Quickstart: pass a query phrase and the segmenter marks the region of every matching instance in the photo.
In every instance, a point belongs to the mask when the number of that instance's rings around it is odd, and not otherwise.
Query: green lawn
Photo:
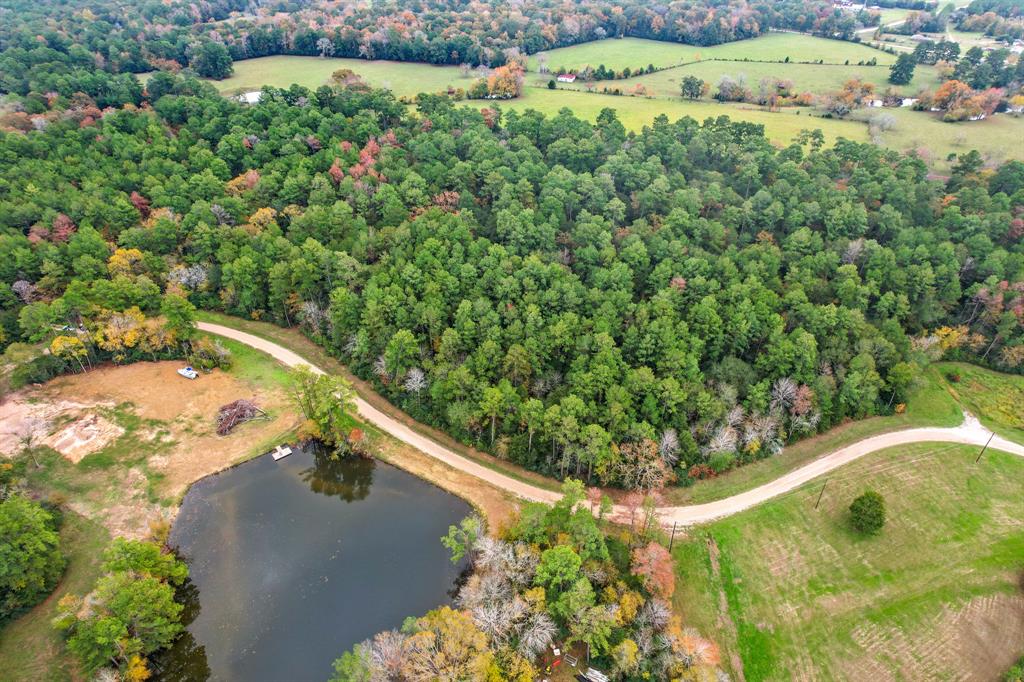
[[[65,655],[63,635],[52,628],[51,622],[57,612],[57,604],[61,597],[70,592],[80,595],[88,592],[100,574],[99,566],[103,550],[110,541],[109,534],[101,525],[73,512],[66,511],[61,534],[61,547],[68,559],[68,567],[59,585],[47,600],[0,630],[0,679],[48,681],[79,679],[72,659]]]
[[[1024,376],[1000,373],[969,364],[945,362],[936,364],[936,368],[945,380],[949,391],[973,414],[979,417],[983,424],[1002,436],[1019,443],[1024,443],[1024,389]],[[959,381],[952,381],[952,375],[958,375]]]
[[[975,466],[976,448],[943,444],[920,444],[874,453],[830,475],[819,509],[813,508],[822,486],[820,480],[742,514],[698,528],[674,550],[679,578],[674,604],[687,623],[717,636],[727,666],[738,657],[747,680],[992,679],[1019,657],[1024,640],[1013,601],[1024,564],[1024,498],[1021,494],[1024,459],[995,451]],[[862,538],[849,528],[847,509],[852,499],[868,488],[881,492],[888,505],[888,522],[878,537]],[[714,570],[709,540],[718,548],[718,571]],[[970,639],[970,654],[959,646]]]
[[[880,15],[880,25],[884,26],[905,20],[910,11],[902,8],[884,8],[878,11]]]
[[[848,60],[854,64],[874,58],[881,64],[889,64],[896,60],[893,56],[870,47],[846,41],[839,41],[792,33],[774,32],[752,39],[705,47],[635,38],[607,39],[548,51],[548,68],[553,72],[563,67],[567,70],[577,70],[589,65],[595,68],[601,64],[613,69],[644,68],[649,64],[662,68],[688,62],[712,59],[782,61],[787,57],[792,61],[824,61],[830,63],[842,63]],[[527,67],[536,72],[538,63],[535,55],[531,56]]]

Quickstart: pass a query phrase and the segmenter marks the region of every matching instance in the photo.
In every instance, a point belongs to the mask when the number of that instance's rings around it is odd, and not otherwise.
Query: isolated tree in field
[[[15,427],[13,433],[20,445],[22,454],[30,457],[37,469],[41,466],[36,455],[36,447],[39,441],[46,435],[48,424],[42,417],[30,414],[21,419]]]
[[[886,514],[884,498],[878,493],[874,491],[867,491],[855,499],[850,506],[851,522],[855,529],[868,535],[877,533],[884,526]]]
[[[705,82],[701,79],[691,75],[688,75],[681,80],[681,92],[682,96],[691,99],[698,99],[703,96],[705,89]]]
[[[910,83],[913,77],[916,65],[916,58],[911,54],[905,53],[899,55],[896,61],[890,68],[889,82],[896,85],[905,85]]]
[[[340,445],[347,433],[348,414],[354,410],[354,393],[349,383],[341,377],[316,373],[306,365],[301,365],[290,370],[288,391],[293,401],[307,420],[309,435],[325,443],[335,446]]]
[[[20,495],[12,495],[0,505],[0,587],[0,623],[18,612],[35,604],[51,592],[59,580],[66,562],[60,550],[60,538],[52,515],[38,504]]]

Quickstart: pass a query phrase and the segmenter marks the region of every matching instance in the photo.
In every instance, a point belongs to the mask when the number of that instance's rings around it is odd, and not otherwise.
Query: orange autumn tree
[[[487,88],[489,96],[499,99],[510,99],[521,96],[524,78],[522,68],[517,62],[497,68],[487,79]]]
[[[670,599],[675,590],[675,578],[672,559],[668,549],[653,541],[644,547],[634,549],[632,553],[632,566],[631,573],[639,577],[648,591],[666,600]]]

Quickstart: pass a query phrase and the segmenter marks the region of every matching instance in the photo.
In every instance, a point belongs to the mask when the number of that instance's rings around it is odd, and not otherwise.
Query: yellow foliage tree
[[[128,249],[118,248],[110,257],[108,261],[108,271],[112,279],[118,275],[131,276],[137,274],[141,271],[143,256],[142,252],[138,249],[134,248]]]
[[[939,345],[943,352],[958,348],[967,340],[968,330],[967,326],[948,327],[944,326],[935,330],[935,335],[938,339]]]
[[[100,315],[100,323],[94,334],[94,340],[99,347],[115,354],[115,357],[138,345],[144,334],[145,316],[137,306],[121,312],[111,311],[103,311]]]
[[[413,679],[478,680],[484,679],[493,661],[493,656],[488,647],[487,638],[466,613],[444,606],[416,620],[417,632],[408,639],[407,675]]]
[[[78,337],[62,335],[54,338],[50,345],[50,352],[55,356],[65,360],[72,360],[77,361],[84,374],[86,370],[83,360],[88,358],[88,352],[83,342]]]
[[[248,218],[248,224],[249,231],[255,233],[263,231],[276,221],[277,211],[270,207],[261,207]]]
[[[138,655],[133,655],[129,660],[124,673],[124,678],[126,682],[144,682],[151,677],[151,672],[148,668],[146,660]]]
[[[155,359],[156,353],[174,345],[176,341],[174,333],[167,327],[163,318],[146,318],[142,325],[142,334],[139,343],[140,349],[148,353]]]

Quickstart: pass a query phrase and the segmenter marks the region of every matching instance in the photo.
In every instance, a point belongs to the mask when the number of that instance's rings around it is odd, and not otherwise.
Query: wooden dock
[[[285,446],[279,445],[271,453],[274,460],[277,461],[292,454],[292,450],[289,446]]]

